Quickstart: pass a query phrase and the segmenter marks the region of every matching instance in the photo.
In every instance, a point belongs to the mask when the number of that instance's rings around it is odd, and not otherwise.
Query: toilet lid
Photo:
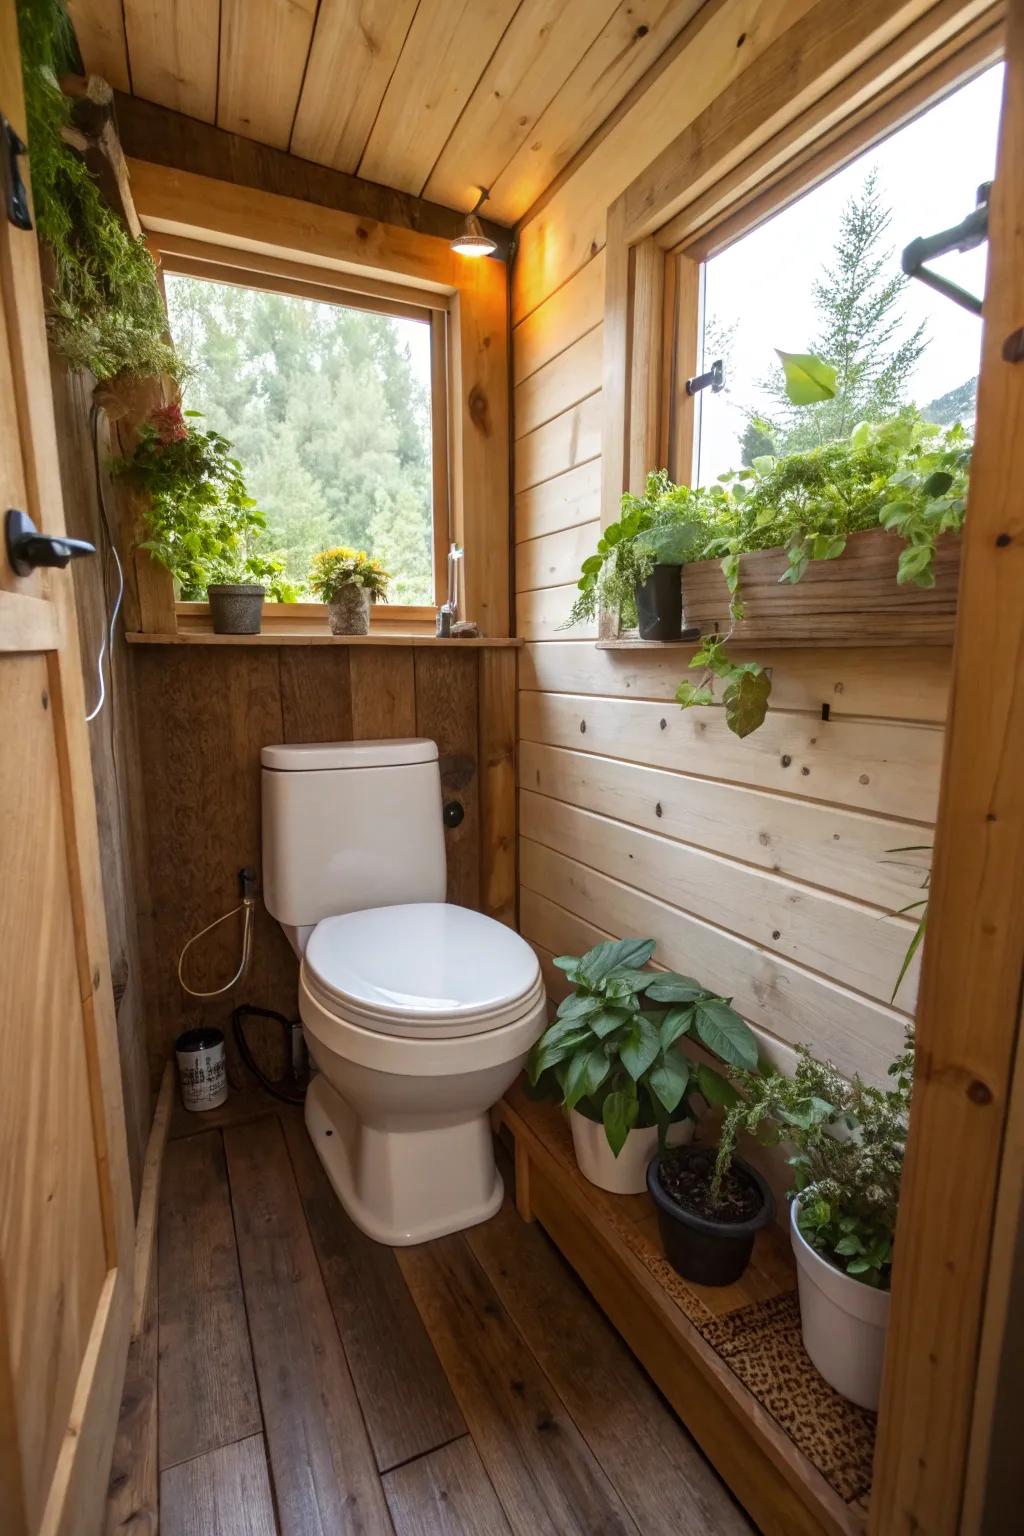
[[[447,903],[420,903],[358,911],[324,919],[315,926],[303,958],[303,979],[309,991],[328,1011],[337,1010],[350,1021],[379,1032],[442,1037],[475,1034],[515,1021],[535,1004],[543,989],[537,958],[527,943],[510,928],[480,913]]]

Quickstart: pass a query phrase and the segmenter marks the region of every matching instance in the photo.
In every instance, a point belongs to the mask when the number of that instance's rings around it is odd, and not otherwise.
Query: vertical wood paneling
[[[481,861],[481,910],[499,921],[515,927],[517,866],[516,851],[516,653],[509,649],[488,649],[480,651],[479,702],[480,823]]]
[[[415,679],[412,649],[353,647],[350,654],[353,739],[381,739],[416,735]]]
[[[313,647],[305,648],[282,646],[278,652],[280,676],[283,739],[290,743],[343,741],[354,739],[350,647]]]
[[[170,11],[157,0],[123,0],[133,93],[201,121],[214,122],[216,117],[220,7],[205,0],[179,0]]]
[[[478,659],[474,651],[459,652],[455,641],[451,649],[419,649],[415,651],[416,734],[436,741],[440,760],[442,800],[461,804],[465,815],[459,825],[446,828],[445,837],[448,868],[448,900],[477,909],[480,895],[480,842],[478,750]]]

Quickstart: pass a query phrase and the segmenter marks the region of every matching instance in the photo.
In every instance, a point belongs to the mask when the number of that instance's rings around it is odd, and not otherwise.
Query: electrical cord
[[[179,955],[177,972],[179,983],[188,996],[195,998],[207,999],[219,996],[229,991],[243,976],[247,971],[252,957],[254,914],[255,903],[253,897],[245,896],[238,905],[205,927],[188,940]],[[189,987],[184,978],[184,961],[189,949],[203,937],[221,924],[235,916],[239,912],[243,912],[242,956],[239,966],[232,978],[225,985],[209,991],[198,991]]]
[[[291,1104],[301,1104],[305,1100],[306,1086],[294,1079],[295,1086],[289,1089],[286,1085],[287,1079],[276,1081],[268,1078],[257,1065],[253,1057],[244,1031],[243,1018],[248,1015],[272,1020],[281,1024],[285,1032],[286,1053],[291,1055],[293,1023],[280,1013],[250,1004],[243,1004],[236,1008],[232,1015],[233,1033],[240,1056],[244,1064],[266,1091],[279,1100]]]
[[[94,402],[90,414],[96,495],[106,542],[106,552],[113,557],[118,577],[118,592],[111,611],[108,625],[103,630],[97,659],[98,697],[94,707],[84,718],[89,724],[98,717],[104,706],[107,694],[104,666],[105,659],[112,686],[113,648],[117,620],[123,600],[125,587],[123,568],[111,533],[103,489],[99,449],[99,408]],[[104,596],[106,600],[106,566],[104,566],[103,578]]]

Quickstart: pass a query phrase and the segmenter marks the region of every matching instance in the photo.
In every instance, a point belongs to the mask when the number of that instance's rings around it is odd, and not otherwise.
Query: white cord
[[[112,664],[115,627],[124,594],[124,582],[123,569],[116,548],[110,543],[110,548],[118,573],[118,592],[110,618],[108,627],[103,630],[97,661],[97,667],[99,691],[96,705],[85,717],[87,723],[91,723],[101,712],[106,698],[106,690],[104,674],[104,658],[108,658],[108,672]]]
[[[254,900],[245,897],[241,903],[193,936],[186,944],[179,955],[178,966],[178,980],[183,990],[191,997],[202,999],[216,997],[228,992],[244,975],[251,961],[254,914]],[[195,991],[184,982],[183,963],[188,950],[200,939],[222,923],[235,915],[240,911],[244,912],[243,928],[242,957],[238,970],[227,984],[211,991]]]

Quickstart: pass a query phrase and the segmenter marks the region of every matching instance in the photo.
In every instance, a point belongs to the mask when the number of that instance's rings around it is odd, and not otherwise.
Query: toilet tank
[[[283,925],[303,928],[332,915],[381,906],[446,900],[446,860],[437,744],[425,739],[389,740],[270,746],[262,748],[262,856],[264,901],[269,912]]]

